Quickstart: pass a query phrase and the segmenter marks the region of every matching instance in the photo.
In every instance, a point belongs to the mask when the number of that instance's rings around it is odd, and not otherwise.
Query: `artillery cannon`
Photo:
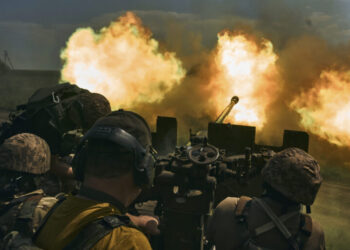
[[[238,103],[239,99],[237,96],[233,96],[230,102],[216,119],[214,123],[217,124],[223,124],[226,118],[230,113],[235,105]],[[188,145],[194,145],[199,144],[203,142],[204,138],[208,138],[208,130],[201,130],[193,134],[190,128],[190,141]]]
[[[238,103],[239,99],[237,96],[233,96],[231,99],[231,101],[227,107],[226,105],[226,107],[222,112],[217,118],[215,121],[215,123],[223,123],[226,118],[230,113],[233,107]]]
[[[187,146],[177,147],[174,153],[167,155],[169,156],[159,158],[156,165],[156,175],[153,188],[144,194],[137,202],[152,200],[156,200],[157,204],[154,213],[161,218],[161,229],[162,235],[152,239],[152,245],[154,249],[176,249],[201,250],[206,248],[206,242],[204,237],[207,221],[218,201],[217,196],[221,198],[217,188],[220,183],[231,180],[239,185],[244,185],[259,175],[261,170],[267,161],[275,152],[269,150],[258,153],[252,153],[251,149],[247,148],[245,154],[241,155],[229,156],[225,156],[225,150],[220,150],[216,147],[209,144],[204,139],[203,143],[192,146]]]
[[[262,191],[262,184],[261,171],[268,159],[272,157],[274,153],[287,147],[296,146],[307,151],[308,147],[308,136],[305,132],[285,130],[284,134],[283,145],[279,147],[259,145],[255,144],[255,127],[227,124],[223,122],[238,102],[238,97],[234,96],[231,101],[215,121],[208,124],[208,131],[202,130],[193,135],[190,131],[190,143],[185,146],[177,147],[174,152],[160,158],[156,165],[156,176],[153,188],[138,201],[157,200],[157,206],[153,212],[161,218],[161,236],[152,239],[152,245],[154,249],[188,249],[201,250],[206,248],[204,236],[206,223],[215,205],[228,196],[239,196],[243,195],[254,196],[260,195]]]

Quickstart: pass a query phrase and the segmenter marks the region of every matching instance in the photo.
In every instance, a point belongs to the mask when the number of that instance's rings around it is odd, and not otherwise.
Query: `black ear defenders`
[[[139,143],[135,137],[124,130],[118,127],[108,126],[97,126],[92,128],[85,134],[77,148],[76,153],[74,157],[72,162],[73,170],[75,176],[77,180],[83,181],[84,177],[85,167],[85,163],[87,155],[87,144],[90,139],[97,139],[109,141],[124,149],[128,151],[133,152],[134,156],[133,172],[135,184],[140,187],[152,184],[154,176],[155,155],[153,154],[152,147],[148,146],[145,148]]]

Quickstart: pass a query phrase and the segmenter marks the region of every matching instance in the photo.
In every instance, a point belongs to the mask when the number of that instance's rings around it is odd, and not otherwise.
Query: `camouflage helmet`
[[[13,136],[5,140],[3,144],[0,147],[0,168],[9,170],[34,174],[42,174],[47,172],[50,168],[50,158],[51,156],[49,147],[45,140],[33,134],[27,133],[22,133]]]
[[[109,101],[103,95],[96,93],[85,93],[80,96],[80,100],[83,105],[83,109],[82,110],[84,119],[83,128],[86,130],[90,129],[96,121],[100,118],[105,116],[111,112],[111,107]]]
[[[263,180],[276,190],[291,200],[306,205],[311,205],[314,201],[322,181],[322,178],[320,174],[320,167],[315,159],[304,151],[298,148],[288,148],[274,155],[268,162],[262,171]]]

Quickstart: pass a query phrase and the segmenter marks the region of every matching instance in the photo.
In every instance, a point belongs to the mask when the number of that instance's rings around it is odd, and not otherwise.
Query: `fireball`
[[[341,146],[350,146],[350,72],[330,71],[323,71],[320,76],[320,78],[313,88],[308,91],[304,92],[299,96],[294,99],[290,106],[300,114],[301,118],[301,124],[306,130],[327,140],[334,144]]]
[[[240,102],[235,106],[231,115],[227,117],[227,121],[238,124],[255,126],[259,129],[262,129],[266,121],[266,113],[268,105],[274,101],[279,90],[278,81],[278,72],[276,66],[277,55],[273,52],[273,46],[271,42],[264,39],[259,43],[243,34],[233,34],[228,31],[218,34],[218,43],[214,58],[216,73],[212,78],[210,85],[213,90],[213,94],[209,101],[216,107],[218,116],[234,94],[240,98]]]
[[[82,28],[73,33],[67,43],[66,48],[62,51],[61,56],[65,63],[61,73],[62,77],[62,81],[68,81],[88,90],[102,94],[110,101],[113,109],[122,108],[129,108],[136,104],[158,102],[162,100],[167,92],[171,91],[173,87],[181,83],[182,78],[185,76],[185,71],[180,60],[177,59],[175,54],[167,51],[160,51],[158,42],[151,37],[151,32],[143,26],[141,20],[131,12],[128,12],[115,22],[95,33],[91,28]]]

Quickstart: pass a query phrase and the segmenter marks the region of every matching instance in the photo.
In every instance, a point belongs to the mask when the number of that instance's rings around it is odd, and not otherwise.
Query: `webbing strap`
[[[298,243],[298,245],[302,248],[311,235],[312,231],[312,220],[310,216],[309,215],[301,214],[300,223],[300,228],[295,238]]]
[[[276,226],[287,240],[291,247],[295,250],[299,250],[299,246],[292,236],[288,229],[286,227],[267,204],[262,200],[258,198],[256,198],[257,203],[260,205]]]
[[[275,224],[271,221],[255,229],[254,230],[254,235],[257,236],[262,234],[274,228],[275,226]],[[279,217],[278,217],[281,222],[284,222],[290,218],[300,213],[299,211],[294,211],[287,214],[283,215]]]
[[[35,242],[41,230],[46,223],[49,218],[51,215],[56,209],[66,198],[66,196],[62,193],[61,193],[56,196],[57,200],[57,201],[48,212],[43,219],[38,227],[37,231],[35,233],[32,238],[33,242]]]
[[[303,214],[305,215],[303,215],[304,221],[304,223],[301,229],[309,236],[311,235],[312,231],[312,220],[311,216]]]

